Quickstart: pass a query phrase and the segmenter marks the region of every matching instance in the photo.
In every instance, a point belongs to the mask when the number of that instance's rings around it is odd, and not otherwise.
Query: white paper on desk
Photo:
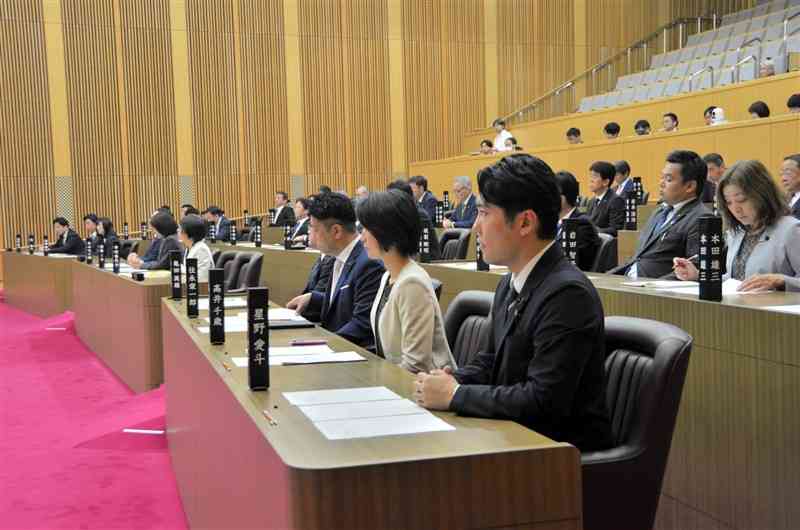
[[[747,291],[742,292],[737,290],[742,282],[733,278],[725,280],[722,285],[722,295],[725,296],[737,295],[735,296],[744,295],[762,294],[766,291],[757,292]],[[694,295],[699,296],[699,285],[691,281],[691,284],[683,287],[669,288],[664,289],[658,288],[655,290],[663,292],[672,292],[682,294]],[[684,284],[689,282],[680,282]]]
[[[298,406],[314,405],[330,403],[340,403],[374,401],[397,399],[401,399],[401,397],[387,388],[380,385],[380,387],[368,387],[311,391],[289,392],[284,392],[283,395],[291,404]]]
[[[54,258],[71,259],[77,259],[77,255],[64,254],[57,253],[53,254],[48,254],[48,257]]]
[[[763,307],[760,309],[765,309],[787,313],[800,315],[800,305],[786,305],[782,306],[769,306]]]
[[[307,321],[303,316],[299,315],[293,310],[282,308],[272,308],[268,310],[268,320],[271,321]],[[236,316],[247,319],[247,312],[242,312]]]
[[[477,267],[476,262],[461,262],[457,263],[437,262],[433,262],[430,264],[437,265],[441,265],[450,268],[454,268],[464,270],[477,271]],[[505,266],[490,265],[490,271],[503,271],[507,270]]]
[[[318,354],[269,356],[269,366],[280,366],[286,364],[316,364],[329,363],[352,362],[365,361],[366,359],[355,352],[332,352]],[[248,357],[233,357],[232,360],[237,367],[248,367]]]
[[[391,416],[383,417],[325,421],[315,422],[314,424],[321,433],[329,440],[335,440],[422,433],[455,430],[454,427],[429,412],[425,411],[419,414]]]
[[[247,302],[246,298],[240,297],[226,297],[224,300],[224,304],[226,309],[231,308],[238,308],[247,307]],[[198,309],[200,310],[209,310],[209,298],[199,298]],[[245,318],[247,316],[245,312]]]
[[[660,289],[677,288],[681,288],[696,287],[700,285],[697,282],[676,280],[652,280],[650,281],[640,281],[622,282],[621,285],[633,287],[640,287]]]
[[[283,347],[269,347],[269,357],[278,356],[284,356],[289,355],[293,356],[304,355],[314,355],[325,354],[333,352],[331,348],[324,344],[320,345],[295,346]]]
[[[299,407],[304,414],[313,422],[336,420],[383,417],[422,413],[427,411],[407,399],[388,400],[352,403],[343,403],[316,405]]]
[[[225,317],[224,326],[225,324],[225,333],[243,332],[247,332],[247,319],[242,319],[234,316],[232,317]],[[197,329],[202,333],[209,333],[209,327],[198,327]],[[209,318],[202,319],[206,322],[210,322]]]

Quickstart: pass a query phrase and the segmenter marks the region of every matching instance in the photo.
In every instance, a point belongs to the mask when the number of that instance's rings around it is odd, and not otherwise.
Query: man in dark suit
[[[73,255],[81,255],[85,253],[85,244],[82,238],[75,231],[71,229],[69,223],[65,217],[56,217],[53,221],[54,230],[58,237],[54,243],[49,249],[49,253],[57,253]]]
[[[625,219],[625,201],[614,193],[610,187],[615,178],[616,170],[613,164],[603,161],[596,161],[589,168],[589,189],[595,196],[589,203],[587,214],[589,218],[601,233],[606,233],[616,237],[618,230],[624,229]]]
[[[310,201],[304,197],[296,198],[293,209],[295,218],[295,222],[291,234],[292,240],[298,243],[308,244],[309,225],[308,212],[310,205]]]
[[[272,226],[293,226],[295,223],[295,214],[292,207],[289,205],[289,201],[287,193],[282,191],[278,191],[275,196],[275,220]]]
[[[576,207],[579,190],[579,185],[576,178],[570,172],[563,171],[556,173],[556,181],[560,190],[561,198],[559,220],[556,239],[556,243],[560,245],[564,234],[564,219],[577,220],[577,250],[576,265],[582,270],[587,271],[591,270],[598,251],[601,245],[601,241],[596,228],[591,222],[588,217],[578,211]]]
[[[658,278],[673,274],[673,258],[678,257],[689,258],[695,256],[699,249],[699,232],[698,221],[700,217],[711,213],[700,200],[707,177],[707,166],[703,159],[694,151],[671,151],[666,160],[666,165],[662,171],[661,190],[662,206],[654,213],[640,234],[635,254],[631,260],[610,272],[629,276],[633,279],[640,278]]]
[[[429,252],[431,260],[437,260],[441,259],[441,253],[438,238],[435,229],[434,223],[420,203],[415,201],[421,225],[423,229],[427,228],[429,235]],[[396,189],[410,195],[413,199],[413,192],[411,187],[405,180],[399,179],[392,182],[387,186],[386,190]]]
[[[463,415],[513,420],[553,439],[574,444],[583,451],[607,448],[611,444],[610,424],[605,403],[605,376],[604,313],[598,294],[589,280],[567,260],[555,241],[560,201],[558,188],[551,168],[538,158],[523,154],[509,156],[480,171],[478,178],[481,198],[481,214],[474,227],[483,245],[484,258],[490,263],[507,266],[511,271],[500,283],[495,294],[488,347],[470,363],[454,372],[438,370],[418,374],[415,384],[415,399],[421,406],[438,410],[450,410]]]
[[[370,259],[360,240],[355,228],[356,220],[355,212],[349,197],[339,193],[330,193],[316,196],[310,206],[310,236],[318,250],[335,258],[330,280],[324,291],[316,290],[300,295],[289,302],[286,306],[300,314],[319,311],[323,327],[360,346],[368,347],[375,344],[370,321],[370,312],[385,268],[380,261]]]
[[[464,228],[471,229],[477,217],[478,212],[476,198],[472,192],[472,184],[468,176],[460,176],[455,178],[453,189],[454,195],[458,201],[458,206],[453,210],[448,219],[444,219],[443,226],[446,228]]]
[[[627,161],[623,160],[614,162],[615,172],[614,184],[611,186],[615,193],[625,201],[630,197],[635,196],[634,185],[633,180],[630,175],[631,169]]]
[[[97,226],[99,222],[99,217],[94,213],[90,213],[83,216],[83,220],[85,229],[86,230],[87,238],[91,240],[92,246],[94,248],[96,248],[98,241]]]
[[[800,219],[800,154],[793,154],[785,158],[781,167],[781,180],[788,197],[790,212],[795,218]]]
[[[428,190],[428,182],[425,176],[414,176],[408,179],[415,199],[420,207],[421,206],[426,212],[431,220],[435,221],[435,211],[438,200],[433,193]]]
[[[224,211],[217,206],[211,205],[205,212],[206,220],[215,225],[215,238],[218,240],[226,241],[230,238],[231,222],[224,215]]]
[[[715,203],[716,188],[718,185],[727,168],[721,155],[717,153],[708,153],[703,158],[707,167],[707,179],[700,202],[707,204],[711,204]]]

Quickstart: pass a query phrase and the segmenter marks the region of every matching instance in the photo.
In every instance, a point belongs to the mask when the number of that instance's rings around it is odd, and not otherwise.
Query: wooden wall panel
[[[13,245],[15,234],[34,232],[38,240],[44,232],[51,233],[50,225],[55,207],[53,184],[53,155],[48,94],[42,5],[28,0],[0,0],[0,84],[3,88],[3,94],[0,98],[0,121],[3,131],[0,143],[0,244],[5,248]]]

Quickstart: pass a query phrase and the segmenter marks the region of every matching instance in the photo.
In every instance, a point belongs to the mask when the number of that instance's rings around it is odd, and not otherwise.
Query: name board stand
[[[199,307],[198,302],[199,298],[198,277],[198,269],[197,258],[186,258],[187,284],[187,316],[192,319],[199,317]]]
[[[436,203],[434,214],[435,212],[435,218],[434,220],[435,226],[440,228],[443,226],[444,216],[444,210],[445,212],[444,204],[441,200]]]
[[[212,244],[216,242],[216,225],[212,222],[208,224],[208,238]]]
[[[569,218],[567,218],[562,220],[562,231],[561,244],[565,255],[572,264],[576,264],[577,258],[577,242],[578,220]]]
[[[114,241],[112,244],[112,270],[114,274],[119,274],[120,270],[120,245],[118,241]]]
[[[638,209],[639,201],[635,196],[631,195],[626,198],[625,203],[625,230],[636,231],[638,224]]]
[[[248,288],[248,380],[249,388],[253,391],[260,391],[267,390],[270,385],[269,360],[269,339],[268,318],[269,288],[262,287]]]
[[[86,243],[85,247],[86,251],[86,263],[88,264],[92,264],[93,260],[93,246],[91,237],[87,237],[86,239]]]
[[[129,240],[129,234],[130,236],[129,229],[129,224],[130,223],[126,222],[123,225],[123,240]]]
[[[428,263],[431,261],[430,244],[430,231],[428,227],[423,227],[421,233],[419,243],[419,251],[420,262],[424,263]]]
[[[262,247],[262,224],[260,220],[253,226],[254,238],[254,242],[256,247],[258,248]]]
[[[634,193],[633,194],[638,204],[644,204],[644,192],[642,182],[642,178],[637,176],[638,177],[633,177],[633,189]]]
[[[443,207],[445,211],[447,211],[451,209],[451,203],[449,197],[449,193],[450,192],[447,191],[443,192]]]
[[[16,234],[15,239],[15,250],[17,253],[21,253],[22,243],[22,238],[21,234]]]
[[[101,238],[98,244],[98,267],[101,269],[105,269],[105,242],[104,238]]]
[[[182,273],[181,268],[182,252],[178,250],[170,251],[170,262],[171,284],[172,293],[171,300],[178,300],[182,299]]]
[[[272,208],[271,207],[268,211],[269,215],[269,222],[270,226],[274,226],[276,222],[276,209]]]
[[[292,249],[293,245],[292,236],[292,227],[287,225],[283,226],[284,236],[284,250],[288,250]]]
[[[220,268],[209,269],[209,311],[210,333],[210,343],[213,345],[220,345],[225,343],[224,306],[224,269]]]
[[[476,243],[476,269],[479,271],[489,272],[490,268],[489,264],[485,261],[482,250],[482,246],[479,238],[477,234],[475,235]]]
[[[141,239],[143,240],[147,240],[148,238],[148,226],[146,222],[141,222],[140,225]]]
[[[237,232],[236,223],[235,221],[231,221],[229,237],[229,241],[232,246],[236,246],[237,242]]]
[[[722,300],[722,275],[723,271],[722,252],[724,242],[721,218],[710,215],[705,215],[698,220],[699,228],[699,242],[698,262],[699,299],[718,302]]]
[[[45,256],[49,256],[49,239],[46,233],[43,237],[43,255]]]
[[[29,234],[28,239],[28,250],[30,255],[33,255],[35,252],[35,237],[33,234]]]

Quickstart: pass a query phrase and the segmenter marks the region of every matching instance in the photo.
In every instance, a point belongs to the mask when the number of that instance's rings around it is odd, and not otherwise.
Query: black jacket
[[[441,252],[439,244],[439,239],[435,230],[434,222],[425,209],[418,203],[417,207],[418,213],[422,228],[428,228],[430,257],[431,260],[437,260],[441,259]]]
[[[282,208],[273,225],[271,226],[293,226],[295,223],[295,216],[294,211],[291,206],[287,205]]]
[[[800,219],[800,200],[798,200],[791,209],[791,215],[798,219]]]
[[[151,270],[170,270],[170,251],[179,251],[182,257],[185,250],[177,235],[171,235],[162,239],[158,250],[158,254],[155,260],[144,262],[141,268]]]
[[[578,220],[577,241],[577,255],[576,264],[578,268],[584,271],[590,271],[594,263],[598,251],[601,245],[601,241],[596,228],[592,223],[587,216],[574,209],[568,219]],[[557,239],[557,244],[561,244],[563,233],[562,227],[559,227]]]
[[[598,228],[599,232],[609,234],[616,237],[618,230],[624,229],[625,221],[625,201],[609,189],[600,201],[597,197],[591,200],[588,207],[587,214],[592,223]]]
[[[98,236],[95,242],[94,241],[93,252],[95,255],[99,255],[99,248],[101,241],[104,246],[104,254],[106,258],[111,258],[113,251],[113,242],[120,242],[119,238],[115,232],[108,233],[104,237]]]
[[[418,205],[422,207],[427,213],[431,220],[435,221],[435,211],[438,201],[434,194],[430,191],[426,191],[422,196],[420,201],[418,201]]]
[[[85,253],[85,243],[81,237],[72,229],[67,229],[69,230],[57,239],[54,245],[49,248],[49,253],[57,253],[73,255],[81,255]]]
[[[479,353],[471,364],[456,371],[455,376],[460,385],[451,402],[451,410],[463,415],[513,420],[555,440],[571,443],[583,451],[607,448],[611,443],[610,424],[605,402],[605,373],[604,316],[601,301],[591,282],[566,259],[560,247],[554,244],[542,257],[530,274],[512,310],[507,312],[511,275],[506,275],[497,287],[492,310],[492,323],[487,351]]]

